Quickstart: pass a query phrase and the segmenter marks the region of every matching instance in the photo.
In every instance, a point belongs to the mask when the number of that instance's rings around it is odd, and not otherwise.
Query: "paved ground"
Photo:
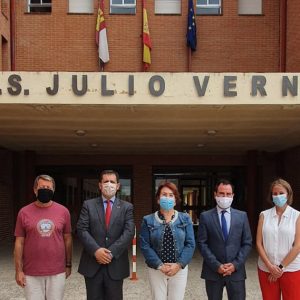
[[[1,242],[0,249],[0,300],[24,300],[23,292],[22,288],[18,287],[14,279],[14,269],[12,255],[13,249],[12,245],[3,245]],[[138,253],[137,260],[137,271],[138,281],[132,281],[127,278],[124,282],[124,300],[136,300],[151,299],[150,289],[148,284],[146,268],[143,258]],[[200,277],[200,273],[202,262],[201,258],[197,250],[189,267],[188,283],[187,285],[185,297],[186,300],[201,300],[207,299],[204,286],[204,281]],[[86,299],[85,294],[85,289],[83,277],[77,273],[77,269],[81,247],[76,243],[74,248],[73,273],[67,281],[65,296],[64,300],[82,300]],[[246,282],[247,295],[247,299],[256,300],[260,300],[261,296],[256,269],[256,263],[257,257],[254,250],[247,262],[247,272],[248,278]],[[226,292],[224,292],[224,299],[227,299]]]

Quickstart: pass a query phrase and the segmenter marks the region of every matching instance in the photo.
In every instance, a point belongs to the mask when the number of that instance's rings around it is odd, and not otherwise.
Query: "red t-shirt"
[[[70,215],[68,209],[61,205],[55,202],[54,201],[50,207],[39,207],[34,202],[24,207],[19,211],[16,224],[15,233],[15,237],[24,237],[23,264],[23,270],[26,275],[35,276],[49,276],[65,272],[66,258],[64,239],[64,234],[71,233],[71,228]]]

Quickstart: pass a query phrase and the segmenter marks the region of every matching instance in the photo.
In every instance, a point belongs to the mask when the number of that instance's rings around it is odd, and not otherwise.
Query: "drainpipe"
[[[287,0],[280,0],[280,64],[279,69],[280,67],[280,72],[286,72],[286,49],[287,25]]]
[[[11,71],[15,71],[15,0],[10,0],[10,42],[11,66]]]

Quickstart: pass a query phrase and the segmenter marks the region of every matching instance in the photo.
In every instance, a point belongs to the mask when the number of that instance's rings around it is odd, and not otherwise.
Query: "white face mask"
[[[108,197],[110,198],[114,196],[115,196],[117,189],[117,184],[111,183],[112,182],[107,182],[102,185],[102,192],[104,197]]]
[[[215,199],[217,203],[218,206],[222,209],[226,209],[230,207],[232,203],[233,199],[234,198],[226,197],[220,197],[216,196]]]

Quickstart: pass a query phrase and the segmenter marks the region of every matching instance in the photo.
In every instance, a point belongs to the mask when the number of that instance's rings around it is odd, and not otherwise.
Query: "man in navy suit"
[[[128,248],[132,241],[134,234],[134,229],[133,208],[132,204],[116,198],[116,193],[120,186],[118,173],[111,170],[105,170],[100,175],[99,188],[101,192],[101,197],[96,198],[84,201],[77,226],[78,237],[83,245],[83,251],[81,257],[78,271],[85,277],[87,296],[87,300],[119,300],[123,299],[123,279],[129,276],[129,271]]]
[[[252,248],[252,238],[247,215],[245,212],[231,208],[231,204],[234,196],[233,189],[233,185],[227,180],[220,180],[216,185],[214,194],[217,205],[215,208],[200,214],[198,233],[198,247],[203,258],[203,266],[201,276],[205,280],[207,296],[209,300],[221,300],[223,295],[223,289],[225,285],[229,300],[242,300],[246,298],[245,287],[245,281],[246,277],[245,264],[246,259]]]

